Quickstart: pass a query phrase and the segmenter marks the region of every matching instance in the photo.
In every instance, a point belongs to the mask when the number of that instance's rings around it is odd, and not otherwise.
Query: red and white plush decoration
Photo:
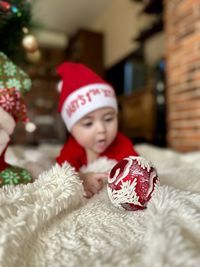
[[[147,203],[150,199],[155,188],[156,184],[159,184],[159,179],[155,168],[152,163],[148,161],[144,158],[139,156],[130,156],[123,159],[115,165],[109,173],[108,182],[107,188],[109,197],[111,201],[116,207],[134,211],[137,210],[146,208]]]

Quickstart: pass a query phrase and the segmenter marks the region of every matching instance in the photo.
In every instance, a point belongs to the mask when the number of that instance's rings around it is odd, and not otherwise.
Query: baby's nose
[[[97,125],[97,132],[105,132],[106,129],[104,123],[100,122],[98,122]]]

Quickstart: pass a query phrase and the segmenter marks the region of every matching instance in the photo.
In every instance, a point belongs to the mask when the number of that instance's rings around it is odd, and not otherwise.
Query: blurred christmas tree
[[[27,32],[30,25],[31,15],[31,8],[30,1],[26,0],[12,0],[8,1],[0,1],[0,51],[2,51],[10,57],[16,61],[21,61],[24,57],[24,53],[22,45],[21,46],[23,35]]]

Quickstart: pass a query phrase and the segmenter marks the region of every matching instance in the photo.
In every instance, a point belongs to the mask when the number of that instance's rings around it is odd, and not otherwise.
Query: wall
[[[133,40],[141,30],[148,25],[151,21],[155,19],[154,16],[150,16],[138,15],[142,9],[142,4],[129,0],[114,0],[105,13],[101,15],[98,19],[91,27],[92,29],[102,31],[105,37],[105,44],[104,42],[105,53],[104,57],[105,67],[108,68],[113,65],[132,52],[138,47],[138,44]],[[157,48],[154,53],[160,53]]]
[[[169,146],[178,151],[185,151],[200,150],[200,5],[199,0],[165,0],[165,17],[166,39],[167,43],[166,47],[167,51],[167,86],[168,124],[168,142]]]
[[[162,57],[165,57],[165,50],[166,52],[165,43],[165,34],[164,32],[160,32],[154,35],[145,42],[144,47],[144,56],[147,64],[151,66],[158,62]]]

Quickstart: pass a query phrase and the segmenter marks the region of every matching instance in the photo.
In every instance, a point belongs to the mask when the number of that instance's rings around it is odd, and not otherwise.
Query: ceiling
[[[69,35],[73,34],[78,29],[82,27],[88,27],[108,6],[113,0],[33,0],[32,3],[33,8],[32,13],[32,20],[34,25],[39,26],[46,30],[55,31]]]

